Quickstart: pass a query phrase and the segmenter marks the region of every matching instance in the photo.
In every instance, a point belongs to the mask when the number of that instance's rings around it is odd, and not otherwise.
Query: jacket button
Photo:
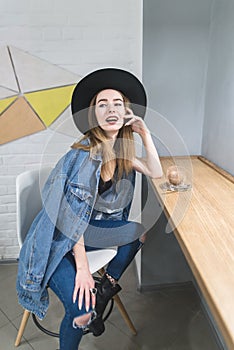
[[[91,213],[88,211],[85,213],[88,215]]]

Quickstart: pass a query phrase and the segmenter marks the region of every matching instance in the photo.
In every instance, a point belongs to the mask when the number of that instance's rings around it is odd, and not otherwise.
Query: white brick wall
[[[101,66],[117,66],[126,68],[140,75],[141,71],[142,22],[142,0],[104,0],[99,1],[89,0],[52,0],[48,1],[24,0],[20,1],[14,0],[0,0],[0,46],[12,44],[42,58],[66,68],[78,74],[84,75],[89,71]]]
[[[95,69],[109,66],[127,69],[141,77],[142,33],[142,0],[103,0],[99,1],[89,0],[20,0],[0,0],[0,46],[11,45],[73,72],[79,75],[84,75]],[[72,140],[60,134],[56,135],[48,129],[42,132],[0,146],[0,259],[17,258],[19,250],[17,241],[16,230],[15,179],[18,174],[26,170],[39,167],[41,163],[47,163],[54,164],[68,149]],[[49,145],[45,152],[45,144]],[[46,152],[46,158],[42,155]]]

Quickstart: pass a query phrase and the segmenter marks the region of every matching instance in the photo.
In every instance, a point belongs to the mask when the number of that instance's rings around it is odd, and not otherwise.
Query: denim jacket
[[[43,205],[42,209],[36,217],[33,222],[26,237],[20,252],[17,281],[16,286],[19,302],[24,308],[32,312],[41,319],[46,315],[49,303],[49,299],[46,286],[51,276],[63,257],[74,245],[80,238],[85,231],[92,215],[97,197],[98,187],[101,169],[102,159],[100,154],[91,154],[90,152],[79,149],[72,149],[66,154],[60,160],[52,171],[42,191],[42,201]],[[128,203],[126,207],[122,209],[122,219],[126,220],[128,216],[132,199],[131,195],[131,199],[127,198],[123,203]],[[130,180],[133,187],[135,183],[135,170],[127,176],[126,180]],[[111,191],[108,196],[111,203]],[[113,209],[113,219],[115,219],[115,212]]]

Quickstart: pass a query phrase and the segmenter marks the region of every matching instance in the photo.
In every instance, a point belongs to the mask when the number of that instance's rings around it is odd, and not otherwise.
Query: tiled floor
[[[181,287],[165,288],[159,291],[154,291],[141,293],[136,290],[136,282],[134,265],[132,265],[122,278],[121,283],[123,290],[120,295],[138,331],[136,336],[132,335],[115,307],[110,317],[106,323],[106,332],[100,337],[96,338],[88,334],[83,337],[79,350],[219,350],[215,340],[208,322],[201,308],[200,302],[195,290],[192,285],[188,285]],[[15,289],[15,281],[17,268],[17,264],[0,264],[0,277],[1,281],[0,298],[0,350],[11,350],[15,349],[14,342],[21,319],[22,315],[22,308],[17,304]],[[58,349],[58,340],[41,333],[35,326],[30,318],[21,344],[18,350],[54,350]],[[62,307],[55,297],[51,295],[51,306],[44,322],[51,330],[57,331],[62,312]]]

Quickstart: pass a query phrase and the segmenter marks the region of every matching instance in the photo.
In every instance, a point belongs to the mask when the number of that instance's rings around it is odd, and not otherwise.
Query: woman
[[[20,253],[17,287],[19,302],[27,309],[41,318],[45,316],[48,306],[47,284],[57,295],[65,307],[65,315],[60,328],[60,350],[77,350],[83,334],[83,329],[88,327],[96,337],[104,331],[102,316],[108,301],[122,289],[117,282],[143,244],[145,231],[141,224],[128,221],[128,216],[133,196],[135,170],[152,177],[160,177],[162,173],[160,162],[150,134],[143,120],[146,106],[146,96],[143,86],[135,76],[123,70],[107,68],[96,71],[83,78],[77,85],[72,96],[72,111],[75,124],[85,136],[58,162],[47,180],[42,193],[43,207],[31,226]],[[101,282],[96,287],[87,262],[86,251],[118,245],[117,254],[109,264]],[[133,133],[138,133],[142,140],[146,154],[145,158],[136,158]],[[135,104],[130,109],[130,102]]]

